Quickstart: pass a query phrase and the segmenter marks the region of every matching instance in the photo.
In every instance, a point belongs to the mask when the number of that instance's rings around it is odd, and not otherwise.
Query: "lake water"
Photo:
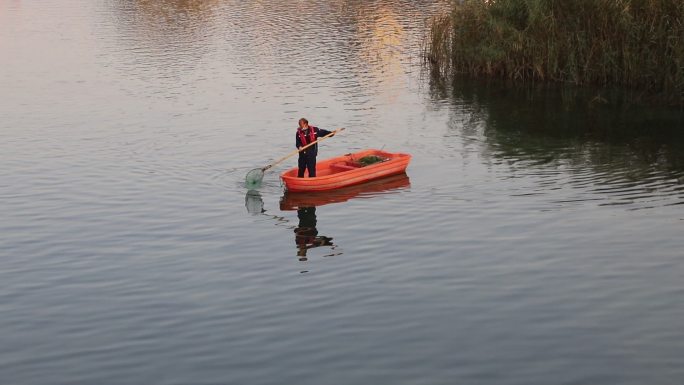
[[[681,384],[684,377],[684,120],[679,112],[653,107],[608,107],[598,97],[588,104],[573,91],[511,88],[468,81],[442,82],[421,66],[421,45],[427,18],[448,8],[449,1],[369,1],[93,0],[35,1],[3,0],[0,8],[0,384],[613,384]],[[297,162],[292,158],[268,174],[258,192],[243,187],[249,169],[264,166],[293,150],[297,119],[304,116],[321,128],[347,127],[347,131],[321,144],[320,159],[370,147],[413,154],[408,174],[314,198],[284,193],[277,175]]]

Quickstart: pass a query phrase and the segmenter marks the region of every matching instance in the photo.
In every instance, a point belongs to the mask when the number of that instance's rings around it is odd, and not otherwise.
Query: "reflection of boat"
[[[383,152],[385,151],[371,149],[324,160],[318,163],[316,167],[316,177],[310,178],[297,178],[297,168],[293,168],[282,173],[281,177],[287,190],[292,192],[303,191],[327,191],[362,183],[388,176],[405,172],[411,158],[410,154]],[[382,161],[364,166],[358,161],[367,156],[374,156],[382,159]]]
[[[383,193],[405,188],[410,186],[410,178],[404,173],[383,178],[366,183],[342,188],[330,191],[312,192],[296,192],[286,191],[280,201],[280,210],[296,210],[300,208],[320,206],[332,203],[337,203],[344,202],[357,197],[371,197]]]

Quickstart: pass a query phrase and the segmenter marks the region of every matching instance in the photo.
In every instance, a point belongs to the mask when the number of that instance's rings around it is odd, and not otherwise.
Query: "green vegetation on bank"
[[[680,106],[684,106],[684,0],[464,0],[456,2],[452,13],[433,20],[426,47],[425,57],[433,68],[444,74],[459,73],[524,81],[552,81],[603,86],[619,85],[633,89]]]

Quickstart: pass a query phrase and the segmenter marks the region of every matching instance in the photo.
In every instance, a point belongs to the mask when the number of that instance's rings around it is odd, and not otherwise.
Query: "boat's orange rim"
[[[366,174],[370,171],[380,168],[385,168],[389,166],[397,166],[404,163],[408,164],[411,158],[410,154],[392,154],[400,156],[384,162],[372,164],[355,170],[351,170],[334,174],[311,178],[297,178],[299,177],[286,174],[297,173],[297,168],[292,168],[282,173],[280,178],[302,181],[308,181],[312,183],[316,181],[323,181],[327,179],[336,179],[343,175]],[[325,162],[332,161],[343,157],[339,157],[337,158],[333,158],[329,160],[325,160]]]

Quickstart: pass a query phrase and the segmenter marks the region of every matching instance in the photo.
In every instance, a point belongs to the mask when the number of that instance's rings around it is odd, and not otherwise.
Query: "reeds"
[[[684,0],[465,0],[455,4],[451,14],[433,20],[426,45],[425,58],[434,69],[444,74],[459,73],[524,81],[553,81],[604,86],[619,85],[661,97],[674,104],[684,105]]]

